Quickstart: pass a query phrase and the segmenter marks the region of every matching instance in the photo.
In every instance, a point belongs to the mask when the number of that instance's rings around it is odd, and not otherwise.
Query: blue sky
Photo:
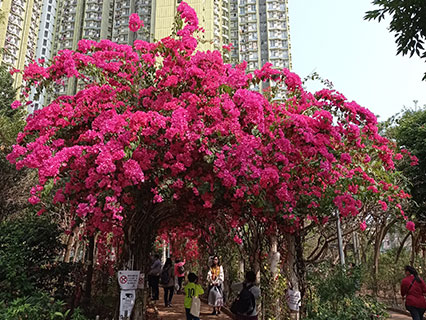
[[[289,0],[290,33],[292,50],[293,71],[299,74],[303,78],[315,70],[323,78],[330,80],[334,85],[335,89],[341,92],[350,100],[354,100],[363,106],[368,108],[383,120],[398,112],[405,106],[410,107],[414,105],[413,100],[418,100],[420,105],[426,104],[426,82],[421,81],[423,74],[426,70],[426,64],[416,56],[396,56],[396,47],[394,35],[387,30],[390,18],[380,22],[363,20],[366,11],[374,8],[370,0]],[[308,84],[308,89],[315,90],[319,88],[317,84]]]

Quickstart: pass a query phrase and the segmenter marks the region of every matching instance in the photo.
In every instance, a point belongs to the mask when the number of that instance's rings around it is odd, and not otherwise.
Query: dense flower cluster
[[[113,232],[119,240],[128,214],[137,210],[139,199],[135,190],[149,194],[154,203],[177,202],[183,210],[176,213],[176,220],[206,219],[206,223],[226,207],[230,214],[243,218],[246,213],[285,227],[285,231],[293,231],[308,214],[311,220],[324,224],[333,213],[333,206],[338,209],[343,217],[355,217],[365,200],[374,201],[386,211],[389,207],[401,209],[401,200],[409,196],[382,177],[393,172],[394,162],[402,157],[388,140],[379,135],[376,117],[369,111],[335,91],[325,89],[313,94],[304,90],[300,78],[288,70],[275,70],[269,63],[253,74],[246,74],[246,62],[234,66],[224,63],[219,51],[196,52],[197,42],[194,34],[200,30],[195,11],[182,1],[177,9],[184,24],[175,37],[167,37],[153,44],[136,39],[133,46],[116,44],[108,40],[95,41],[81,40],[76,51],[61,50],[48,67],[33,63],[22,72],[28,84],[42,87],[62,83],[68,78],[76,77],[83,88],[73,96],[60,96],[48,105],[28,117],[25,130],[18,136],[17,143],[8,158],[18,169],[27,167],[38,169],[39,182],[29,200],[32,204],[41,206],[40,197],[52,193],[53,203],[68,203],[74,221],[84,222],[89,232],[100,231],[100,242]],[[284,88],[285,99],[272,101],[251,87],[273,82]],[[133,14],[128,24],[135,32],[143,23]]]
[[[143,22],[137,14],[134,13],[130,15],[129,20],[129,29],[133,32],[137,32],[140,28],[144,26]]]

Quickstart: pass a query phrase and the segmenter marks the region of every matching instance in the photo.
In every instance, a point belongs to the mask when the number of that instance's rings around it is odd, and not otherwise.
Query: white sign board
[[[295,311],[299,311],[299,310],[301,303],[301,295],[300,291],[299,291],[288,289],[287,292],[286,296],[287,298],[287,303],[290,310]]]
[[[138,287],[138,283],[140,271],[128,270],[123,270],[118,272],[118,280],[121,290],[136,290]]]
[[[135,303],[136,295],[135,290],[121,290],[120,299],[120,315],[119,319],[121,320],[126,319],[130,319],[131,314],[133,307]]]
[[[145,274],[144,273],[140,273],[138,281],[137,289],[144,289]]]

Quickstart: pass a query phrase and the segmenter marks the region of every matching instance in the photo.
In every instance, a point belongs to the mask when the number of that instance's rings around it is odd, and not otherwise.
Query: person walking
[[[235,315],[237,320],[258,320],[257,302],[260,297],[260,288],[256,284],[256,275],[253,271],[249,271],[245,274],[245,278],[244,282],[232,284],[231,290],[239,292],[238,297],[232,305],[231,310]]]
[[[203,294],[204,292],[203,288],[198,284],[198,277],[192,272],[188,274],[188,283],[184,288],[185,297],[184,300],[184,305],[186,313],[186,320],[200,320],[200,318],[191,314],[190,311],[191,311],[192,301],[194,297],[197,297]]]
[[[182,287],[183,281],[185,277],[185,269],[184,264],[185,266],[185,260],[181,261],[179,260],[181,259],[176,259],[175,262],[174,268],[175,272],[175,276],[177,279],[177,286],[178,284],[177,292],[178,294],[181,293],[183,288]]]
[[[148,273],[148,283],[151,290],[151,299],[155,301],[160,299],[159,298],[159,281],[161,270],[161,265],[162,265],[158,254],[155,254],[153,258],[153,262]]]
[[[221,307],[224,305],[223,296],[223,291],[224,271],[222,266],[220,265],[218,256],[214,256],[213,259],[212,264],[209,271],[207,276],[207,280],[209,284],[208,304],[213,307],[212,315],[219,315],[221,311]]]
[[[425,301],[426,287],[425,282],[418,276],[418,272],[411,266],[405,266],[405,273],[406,277],[402,280],[401,285],[401,295],[404,300],[405,298],[405,304],[406,308],[410,313],[413,320],[423,320],[423,316],[425,312],[426,308],[426,299]]]
[[[162,269],[160,277],[160,283],[164,290],[164,299],[165,307],[171,307],[172,297],[173,299],[175,281],[174,276],[174,270],[171,258],[167,258],[165,263]]]

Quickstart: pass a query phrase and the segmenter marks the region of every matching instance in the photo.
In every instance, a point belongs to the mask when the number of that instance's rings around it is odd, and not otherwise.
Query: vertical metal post
[[[337,217],[337,229],[338,243],[340,262],[343,267],[345,264],[345,260],[343,248],[343,244],[342,233],[341,229],[340,216],[339,211],[336,211]]]

